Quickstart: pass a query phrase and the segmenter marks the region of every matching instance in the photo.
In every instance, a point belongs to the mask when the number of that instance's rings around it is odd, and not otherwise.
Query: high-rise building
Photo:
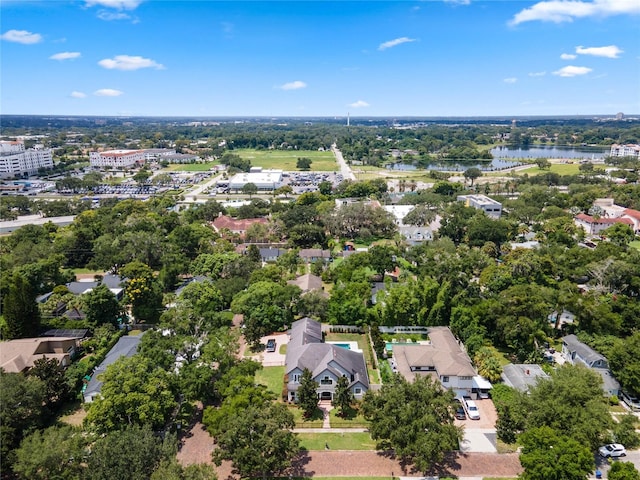
[[[53,168],[52,150],[44,148],[41,144],[29,149],[25,149],[24,143],[19,141],[0,141],[0,178],[26,177],[37,174],[42,169],[49,169]]]

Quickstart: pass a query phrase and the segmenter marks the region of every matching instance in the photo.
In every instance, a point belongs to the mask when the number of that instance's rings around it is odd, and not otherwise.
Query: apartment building
[[[146,155],[144,150],[108,150],[110,151],[96,152],[90,152],[90,165],[94,168],[131,168],[143,165],[146,159]]]
[[[640,158],[640,145],[636,144],[629,144],[623,145],[615,144],[611,146],[610,155],[612,157],[631,157]]]

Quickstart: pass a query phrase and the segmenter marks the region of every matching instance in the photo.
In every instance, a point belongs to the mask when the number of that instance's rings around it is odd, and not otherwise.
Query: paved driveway
[[[261,344],[266,347],[267,341],[272,338],[276,340],[276,347],[275,352],[268,352],[264,350],[257,355],[250,357],[259,362],[264,366],[281,366],[285,365],[286,355],[279,352],[282,345],[287,345],[290,337],[285,333],[276,333],[261,338]]]
[[[460,446],[461,452],[467,453],[471,452],[484,453],[497,453],[497,448],[495,424],[497,420],[497,412],[491,399],[474,400],[480,411],[480,420],[455,420],[455,424],[464,427],[464,438]]]

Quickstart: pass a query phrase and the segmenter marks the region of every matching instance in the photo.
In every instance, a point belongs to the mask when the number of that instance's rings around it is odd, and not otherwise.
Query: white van
[[[467,414],[468,418],[472,420],[478,420],[480,419],[480,415],[479,410],[477,406],[474,401],[469,399],[465,399],[463,403]]]

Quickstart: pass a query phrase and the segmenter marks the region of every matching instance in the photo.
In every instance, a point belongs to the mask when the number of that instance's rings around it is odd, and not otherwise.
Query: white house
[[[487,216],[497,219],[501,217],[502,207],[501,203],[490,198],[485,195],[475,194],[468,195],[459,195],[456,200],[465,202],[466,206],[476,208],[484,211]]]
[[[346,377],[349,382],[349,388],[356,399],[361,399],[369,388],[369,382],[366,365],[363,354],[337,345],[324,343],[320,323],[306,317],[293,323],[290,332],[290,339],[287,347],[285,372],[288,378],[287,387],[287,401],[296,401],[296,393],[299,387],[303,372],[306,368],[311,371],[313,380],[318,383],[317,393],[319,400],[332,400],[339,377]]]
[[[562,354],[568,362],[574,365],[583,365],[593,370],[601,376],[603,381],[602,387],[606,395],[614,396],[619,395],[620,385],[610,371],[607,358],[580,341],[574,334],[562,337]]]

